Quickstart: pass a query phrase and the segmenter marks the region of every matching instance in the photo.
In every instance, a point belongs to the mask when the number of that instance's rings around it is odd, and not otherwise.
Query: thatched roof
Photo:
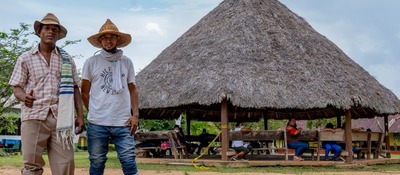
[[[301,17],[276,0],[225,0],[168,47],[137,75],[137,80],[140,96],[141,118],[176,117],[185,109],[190,109],[189,116],[202,120],[220,120],[220,102],[226,98],[229,102],[229,121],[241,119],[256,120],[266,115],[270,118],[281,119],[294,117],[298,119],[328,118],[343,114],[345,109],[352,109],[354,118],[396,113],[400,112],[400,101],[392,92],[383,86],[366,71],[351,59],[331,41],[316,31]]]

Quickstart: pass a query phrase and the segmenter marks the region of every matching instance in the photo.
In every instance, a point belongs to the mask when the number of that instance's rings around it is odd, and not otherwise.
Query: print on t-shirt
[[[109,66],[107,70],[107,68],[102,71],[101,74],[100,74],[103,79],[104,85],[101,86],[101,89],[108,94],[108,93],[112,91],[112,85],[113,81],[112,76],[112,68],[110,65],[110,68]],[[123,76],[126,74],[122,73],[121,77],[125,77]],[[123,86],[122,86],[123,88],[125,87]]]

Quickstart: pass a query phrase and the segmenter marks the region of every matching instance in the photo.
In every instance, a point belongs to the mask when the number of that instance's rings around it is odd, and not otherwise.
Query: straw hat
[[[60,28],[59,38],[57,39],[61,39],[65,37],[66,37],[67,33],[67,29],[63,26],[60,23],[58,19],[55,15],[51,13],[47,13],[43,18],[41,21],[35,21],[34,26],[34,30],[36,35],[40,37],[40,25],[43,24],[51,24],[58,25]]]
[[[105,34],[114,34],[119,36],[119,40],[116,46],[118,48],[124,47],[128,45],[131,41],[131,36],[132,35],[120,32],[119,32],[118,28],[112,23],[110,19],[107,19],[107,20],[100,29],[98,33],[89,37],[88,40],[92,45],[96,47],[101,48],[103,47],[100,41],[99,42],[99,37]]]

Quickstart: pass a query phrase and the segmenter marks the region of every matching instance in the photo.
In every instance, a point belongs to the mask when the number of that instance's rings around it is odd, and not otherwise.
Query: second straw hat
[[[132,39],[130,34],[120,32],[114,23],[112,23],[110,19],[107,19],[105,23],[103,24],[98,33],[93,35],[88,38],[88,40],[93,46],[98,48],[102,48],[102,45],[100,41],[99,42],[99,37],[105,34],[114,34],[119,36],[119,40],[116,46],[118,48],[124,47],[128,45],[131,41],[131,39]]]

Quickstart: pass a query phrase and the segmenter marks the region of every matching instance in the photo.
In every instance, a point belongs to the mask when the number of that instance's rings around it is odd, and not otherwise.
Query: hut
[[[361,127],[365,129],[369,129],[373,132],[384,132],[385,130],[385,125],[384,118],[382,117],[375,117],[373,118],[368,118],[356,119],[352,120],[352,128],[359,128]],[[392,133],[400,133],[400,114],[396,114],[398,115],[389,115],[388,118],[388,124],[389,132]]]
[[[373,132],[385,132],[386,125],[389,130],[388,131],[388,137],[390,141],[387,143],[391,144],[387,146],[385,145],[387,150],[391,150],[391,152],[393,152],[392,150],[398,151],[399,140],[400,136],[400,114],[396,114],[398,115],[389,115],[388,117],[388,121],[386,124],[384,117],[365,118],[357,119],[353,119],[352,122],[352,128],[364,128],[365,130],[369,129]]]
[[[140,102],[140,116],[147,119],[158,118],[176,118],[185,111],[189,119],[216,121],[221,121],[222,135],[222,160],[226,160],[225,152],[228,148],[228,121],[257,121],[261,118],[272,119],[283,119],[294,118],[302,120],[346,116],[346,130],[350,131],[351,119],[362,118],[371,118],[378,115],[383,116],[400,112],[400,102],[396,95],[382,85],[371,75],[349,57],[331,41],[313,29],[304,19],[293,12],[277,0],[225,0],[205,16],[168,47],[159,54],[151,63],[138,73],[137,78]],[[347,143],[351,143],[351,134],[345,138]]]

